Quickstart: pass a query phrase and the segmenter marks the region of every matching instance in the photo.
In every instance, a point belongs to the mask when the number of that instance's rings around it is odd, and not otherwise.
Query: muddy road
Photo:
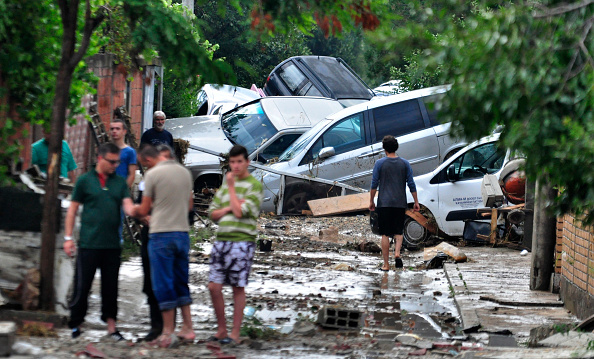
[[[220,357],[224,354],[241,358],[374,358],[405,356],[418,348],[402,345],[393,339],[399,334],[408,333],[433,342],[447,341],[460,335],[458,314],[443,269],[426,270],[418,268],[422,263],[422,252],[404,254],[405,269],[382,273],[380,253],[360,252],[358,244],[364,240],[378,244],[380,238],[370,233],[368,216],[355,215],[320,219],[301,217],[261,218],[259,223],[262,239],[273,241],[270,252],[257,251],[249,285],[246,289],[248,297],[243,328],[246,340],[238,347],[216,347],[203,341],[215,332],[216,323],[207,288],[208,256],[213,238],[202,243],[191,253],[190,276],[193,303],[191,307],[198,341],[193,345],[184,345],[174,349],[158,349],[137,341],[149,331],[148,309],[142,291],[142,270],[139,258],[133,258],[121,265],[118,328],[130,342],[114,344],[103,338],[106,329],[99,318],[100,299],[97,279],[91,296],[89,313],[80,339],[72,340],[68,329],[58,329],[59,338],[18,338],[36,345],[46,356],[71,357],[82,353],[89,343],[111,358],[165,357],[194,358]],[[433,350],[425,356],[430,358],[452,354]],[[227,303],[231,303],[231,290],[227,287],[224,291]],[[330,329],[316,325],[319,317]],[[228,322],[232,315],[232,306],[227,306]]]

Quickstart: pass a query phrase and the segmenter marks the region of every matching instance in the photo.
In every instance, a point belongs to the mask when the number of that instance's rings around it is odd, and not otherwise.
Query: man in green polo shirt
[[[41,172],[47,173],[48,155],[48,144],[50,136],[50,132],[44,132],[44,138],[32,144],[31,164],[38,166]],[[67,178],[72,182],[74,182],[74,175],[72,171],[76,169],[77,166],[67,142],[63,140],[62,143],[62,156],[60,166],[60,177]]]
[[[69,256],[74,256],[75,248],[72,236],[76,215],[79,207],[82,203],[81,226],[74,282],[74,291],[70,305],[71,313],[68,325],[72,330],[72,337],[77,338],[81,333],[79,327],[84,321],[88,306],[88,297],[97,268],[101,269],[102,320],[107,323],[108,336],[115,341],[125,340],[116,328],[118,283],[121,250],[118,229],[121,220],[120,209],[122,205],[125,213],[131,216],[133,205],[125,179],[114,173],[120,161],[119,149],[114,143],[105,143],[98,148],[98,160],[94,169],[79,177],[73,191],[71,203],[65,221],[64,251]]]

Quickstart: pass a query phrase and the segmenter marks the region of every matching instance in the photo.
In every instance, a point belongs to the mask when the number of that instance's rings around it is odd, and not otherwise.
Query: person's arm
[[[217,222],[218,221],[225,215],[231,212],[231,207],[225,207],[211,211],[210,217],[213,221]]]
[[[143,217],[148,215],[152,206],[152,199],[151,197],[143,196],[142,201],[140,205],[135,205],[131,213],[133,213],[130,215],[139,218]]]
[[[129,164],[128,167],[128,176],[126,180],[128,187],[131,188],[133,183],[134,183],[137,166],[136,164]]]
[[[66,216],[65,223],[65,236],[64,234],[65,240],[63,246],[64,251],[68,256],[73,257],[75,252],[75,245],[72,237],[74,226],[76,216],[80,203],[72,200]]]
[[[236,192],[235,185],[234,187],[235,181],[235,177],[232,172],[227,172],[226,177],[228,186],[231,211],[236,218],[242,218],[243,215],[241,206],[242,202],[238,198]]]
[[[406,162],[407,168],[407,177],[406,179],[407,185],[415,202],[413,208],[414,211],[420,211],[420,206],[418,200],[416,186],[414,180],[412,168],[408,162]]]
[[[72,171],[71,169],[68,173],[68,177],[71,183],[74,183],[75,181],[75,177],[73,169]]]
[[[417,192],[411,192],[412,197],[413,197],[415,202],[413,208],[413,210],[417,212],[420,211],[420,207],[417,196]]]
[[[131,198],[129,197],[127,197],[122,200],[122,206],[126,215],[132,217],[134,212],[134,204]]]
[[[370,200],[369,209],[370,211],[374,211],[375,209],[375,204],[374,199],[376,195],[377,191],[377,189],[371,189],[370,192]]]

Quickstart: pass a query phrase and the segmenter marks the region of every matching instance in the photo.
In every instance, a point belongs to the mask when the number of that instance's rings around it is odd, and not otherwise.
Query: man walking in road
[[[171,133],[164,129],[166,117],[165,113],[162,111],[155,111],[153,116],[154,122],[152,128],[144,132],[141,138],[141,143],[147,143],[156,146],[160,144],[165,144],[174,149],[173,138]]]
[[[396,268],[402,268],[403,264],[400,254],[403,238],[403,229],[405,217],[405,212],[408,206],[405,190],[407,184],[414,201],[413,211],[420,211],[412,170],[408,161],[396,155],[399,144],[395,137],[388,135],[383,138],[382,145],[386,156],[377,161],[374,166],[370,194],[370,202],[369,209],[372,211],[376,210],[378,217],[379,233],[382,237],[381,242],[382,255],[384,263],[381,270],[389,271],[389,255],[390,239],[395,237],[395,244],[394,255]],[[379,193],[376,207],[374,200],[379,187]]]
[[[125,340],[116,328],[119,266],[121,250],[117,227],[121,224],[120,211],[122,205],[126,214],[131,214],[133,207],[128,188],[124,179],[114,173],[120,161],[119,149],[114,143],[105,143],[98,148],[98,161],[94,169],[79,177],[73,190],[72,199],[65,221],[64,252],[71,257],[75,255],[75,246],[72,236],[76,216],[79,206],[83,205],[79,243],[72,300],[70,305],[71,313],[68,325],[72,330],[72,337],[77,338],[81,333],[79,326],[83,323],[88,307],[88,297],[97,267],[101,270],[102,320],[106,322],[109,337],[117,341]]]
[[[209,339],[223,344],[238,343],[245,305],[245,287],[248,283],[248,278],[254,255],[257,230],[256,228],[262,196],[262,184],[251,175],[248,170],[249,163],[247,150],[243,146],[234,145],[229,152],[229,165],[231,169],[226,175],[226,180],[218,190],[209,209],[211,220],[218,222],[217,238],[213,246],[210,256],[209,288],[217,320],[218,332]],[[231,333],[228,335],[225,316],[225,306],[222,291],[223,283],[232,286],[234,303],[233,326]]]
[[[139,152],[141,163],[150,169],[146,174],[142,202],[134,208],[135,216],[144,217],[151,211],[148,247],[148,251],[151,269],[152,287],[161,311],[163,322],[162,332],[156,343],[161,347],[172,347],[180,340],[187,342],[193,342],[195,338],[191,319],[190,306],[192,302],[188,285],[189,275],[189,232],[188,209],[193,209],[192,180],[190,172],[175,160],[163,160],[155,147],[151,146],[144,146]],[[181,310],[183,324],[181,330],[175,335],[175,311],[178,306]]]

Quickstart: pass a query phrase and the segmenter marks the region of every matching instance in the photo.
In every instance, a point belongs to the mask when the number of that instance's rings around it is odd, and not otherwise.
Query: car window
[[[275,135],[278,131],[270,121],[262,109],[260,101],[246,105],[225,113],[222,118],[222,126],[225,133],[232,143],[244,146],[250,154],[255,150],[263,143]]]
[[[373,110],[373,115],[376,133],[376,141],[381,141],[385,135],[391,135],[396,137],[417,131],[424,128],[424,122],[420,110],[417,98],[412,100],[405,101],[380,107]]]
[[[287,134],[278,138],[272,143],[261,152],[267,160],[273,158],[278,157],[296,140],[301,136],[301,133],[290,133],[292,134]]]
[[[317,88],[310,83],[306,86],[304,86],[300,92],[300,95],[309,96],[314,96],[325,97]]]
[[[307,163],[316,159],[321,149],[327,147],[333,147],[337,155],[361,147],[365,145],[365,137],[363,125],[363,113],[359,113],[357,114],[342,120],[331,127],[316,141],[302,161],[301,164]]]
[[[435,126],[441,124],[441,122],[438,118],[438,114],[442,107],[442,101],[445,96],[445,92],[440,94],[437,94],[428,96],[423,98],[423,101],[427,110],[431,126]]]
[[[328,124],[328,120],[324,120],[319,122],[306,132],[298,139],[285,150],[279,157],[279,161],[288,161],[292,159],[300,153],[306,148],[313,138]]]
[[[496,142],[492,142],[490,143],[484,144],[468,151],[451,163],[450,167],[453,165],[455,169],[456,178],[459,180],[465,180],[477,178],[481,178],[486,174],[491,174],[501,170],[505,156],[505,150],[499,148]]]
[[[208,113],[208,98],[206,92],[203,90],[201,90],[198,95],[197,98],[197,105],[198,111],[196,112],[196,116],[207,115]]]
[[[289,63],[280,70],[279,75],[285,83],[292,93],[296,95],[303,82],[307,80],[304,74],[293,64]]]

